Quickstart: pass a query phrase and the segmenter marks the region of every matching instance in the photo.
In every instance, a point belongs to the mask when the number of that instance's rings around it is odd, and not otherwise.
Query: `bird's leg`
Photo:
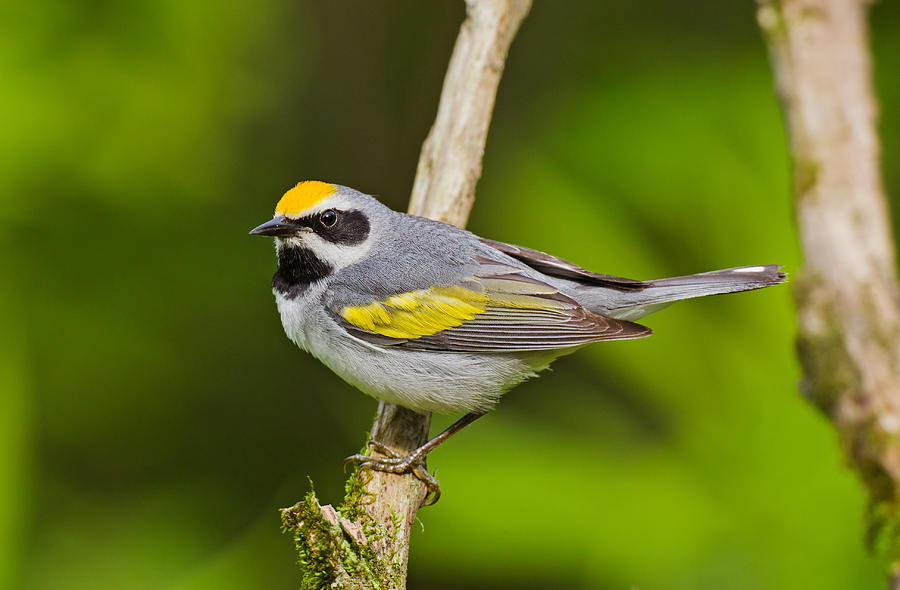
[[[345,459],[345,463],[351,463],[370,464],[373,469],[395,473],[401,473],[407,471],[413,464],[422,462],[428,454],[457,432],[483,415],[483,413],[471,413],[464,416],[427,442],[406,456],[375,440],[368,441],[367,446],[387,457],[374,457],[369,455],[359,454],[353,455]]]
[[[432,500],[423,505],[429,505],[435,503],[440,496],[440,489],[438,481],[427,470],[425,463],[426,456],[457,432],[483,415],[483,413],[469,413],[462,417],[426,443],[416,449],[410,454],[405,456],[377,441],[369,440],[366,446],[386,456],[378,457],[362,454],[356,454],[346,458],[344,464],[357,463],[359,469],[370,469],[398,474],[410,471],[428,486],[429,495],[433,494]]]

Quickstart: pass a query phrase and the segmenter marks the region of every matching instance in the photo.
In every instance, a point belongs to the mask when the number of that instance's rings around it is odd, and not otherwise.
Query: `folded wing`
[[[652,333],[649,328],[627,321],[613,319],[587,311],[573,299],[561,293],[551,285],[524,275],[520,269],[494,260],[479,259],[480,267],[474,275],[454,285],[432,287],[401,293],[365,305],[345,307],[336,311],[337,320],[351,335],[374,344],[415,349],[460,352],[505,352],[556,349],[583,345],[594,341],[643,337]]]
[[[592,272],[566,260],[540,251],[502,242],[481,238],[481,242],[520,261],[537,270],[548,275],[563,278],[576,280],[582,282],[624,291],[638,291],[648,287],[648,282]]]

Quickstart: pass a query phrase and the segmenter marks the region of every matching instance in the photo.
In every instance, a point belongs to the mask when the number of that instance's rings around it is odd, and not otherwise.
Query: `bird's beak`
[[[253,229],[249,233],[250,235],[273,236],[288,236],[295,235],[298,231],[300,227],[284,216],[278,216],[264,223]]]

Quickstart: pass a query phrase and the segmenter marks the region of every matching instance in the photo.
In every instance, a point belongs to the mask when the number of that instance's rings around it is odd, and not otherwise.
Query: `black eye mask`
[[[313,217],[302,219],[297,222],[308,227],[323,239],[329,242],[341,245],[352,246],[362,243],[368,236],[370,232],[370,224],[364,213],[357,210],[343,211],[329,209]],[[330,217],[334,215],[334,220]]]

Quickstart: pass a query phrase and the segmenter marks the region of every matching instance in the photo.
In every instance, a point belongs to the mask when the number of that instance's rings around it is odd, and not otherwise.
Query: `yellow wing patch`
[[[561,313],[578,305],[563,299],[548,298],[558,292],[549,285],[529,283],[507,279],[483,279],[477,282],[485,291],[477,291],[460,286],[432,287],[395,295],[363,306],[344,307],[340,315],[352,325],[372,333],[394,338],[413,339],[455,328],[489,310],[508,309],[554,311]]]
[[[459,326],[466,320],[471,320],[486,310],[489,298],[484,294],[458,286],[432,287],[392,296],[383,301],[361,306],[343,308],[340,315],[353,326],[387,337],[411,339],[434,334]]]
[[[493,307],[520,309],[545,310],[554,310],[568,309],[573,306],[562,301],[550,299],[542,296],[551,296],[559,292],[550,285],[519,281],[514,279],[489,278],[479,280],[489,298],[489,305]]]
[[[314,205],[326,197],[336,192],[337,188],[335,185],[318,181],[303,181],[285,193],[276,206],[276,214],[280,215],[295,216]]]

